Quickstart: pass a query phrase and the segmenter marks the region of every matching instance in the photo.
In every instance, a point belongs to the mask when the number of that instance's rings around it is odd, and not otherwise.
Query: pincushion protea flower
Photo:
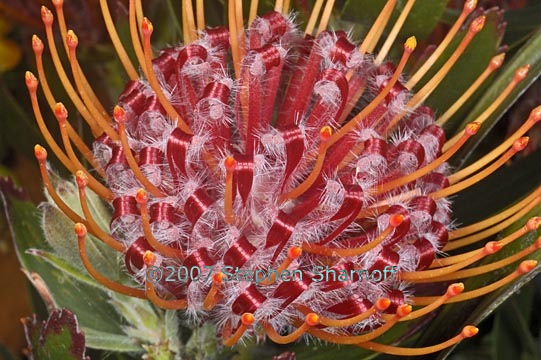
[[[304,32],[297,28],[289,14],[289,1],[276,1],[275,11],[257,17],[258,2],[252,0],[248,19],[243,18],[242,1],[228,2],[228,27],[206,28],[203,1],[182,1],[184,44],[164,49],[155,58],[151,47],[152,23],[143,16],[141,0],[129,0],[129,21],[133,49],[142,70],[138,74],[115,30],[106,1],[100,1],[103,17],[118,55],[130,79],[111,114],[100,103],[77,61],[78,36],[66,27],[61,0],[53,0],[73,82],[69,78],[59,56],[53,33],[54,15],[44,6],[41,13],[54,66],[68,95],[95,137],[92,152],[69,123],[67,110],[50,91],[42,62],[44,44],[36,35],[32,40],[38,73],[45,97],[59,124],[63,148],[57,144],[46,127],[37,100],[38,78],[27,71],[26,82],[37,122],[49,146],[64,166],[76,176],[81,210],[68,207],[51,183],[46,163],[48,151],[36,144],[35,151],[45,185],[52,200],[74,223],[81,259],[89,274],[105,287],[125,295],[147,299],[161,308],[185,311],[193,320],[214,322],[225,345],[231,346],[251,336],[263,334],[276,343],[291,343],[305,334],[331,343],[349,344],[388,354],[413,356],[437,352],[477,333],[477,328],[468,325],[455,338],[426,348],[404,348],[378,343],[376,339],[399,322],[420,318],[446,303],[469,300],[496,290],[537,266],[535,260],[522,261],[515,271],[496,282],[473,290],[453,281],[489,272],[519,260],[541,247],[541,238],[523,251],[491,264],[469,267],[541,225],[540,218],[533,218],[523,227],[498,241],[482,242],[539,204],[539,189],[506,211],[461,229],[452,227],[449,197],[487,177],[528,144],[524,135],[541,117],[541,108],[534,109],[522,127],[490,153],[456,173],[445,163],[461,148],[528,72],[528,64],[518,69],[513,80],[497,100],[459,134],[447,140],[441,127],[503,61],[504,54],[497,55],[463,96],[440,117],[422,103],[435,90],[485,23],[483,15],[472,20],[462,41],[442,67],[415,93],[411,92],[446,49],[477,4],[466,0],[461,14],[446,38],[407,82],[402,72],[417,43],[413,36],[406,41],[398,65],[384,61],[415,1],[408,1],[379,52],[374,52],[397,1],[389,0],[364,40],[356,46],[345,32],[326,30],[335,1],[316,0]],[[94,268],[84,246],[88,232],[120,253],[134,284],[120,283],[107,278]],[[86,199],[90,190],[112,205],[113,213],[108,230],[99,226]],[[448,282],[447,292],[420,297],[416,293],[417,283]],[[185,281],[169,281],[153,272],[183,267],[193,274]],[[477,243],[475,250],[443,258],[442,253]],[[77,150],[94,170],[85,168]]]

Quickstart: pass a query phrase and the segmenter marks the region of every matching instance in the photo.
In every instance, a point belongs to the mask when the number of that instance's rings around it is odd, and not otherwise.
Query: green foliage
[[[487,136],[504,114],[517,100],[532,83],[538,78],[541,73],[541,53],[539,49],[541,46],[541,30],[538,30],[520,49],[512,59],[507,60],[497,79],[485,90],[483,95],[477,102],[474,107],[463,120],[461,124],[458,128],[461,129],[467,124],[475,120],[498,96],[509,83],[513,77],[516,70],[522,66],[529,64],[530,68],[529,72],[526,78],[517,85],[510,95],[503,103],[486,121],[475,137],[470,140],[457,156],[460,161],[455,165],[463,165],[479,145],[482,140]]]

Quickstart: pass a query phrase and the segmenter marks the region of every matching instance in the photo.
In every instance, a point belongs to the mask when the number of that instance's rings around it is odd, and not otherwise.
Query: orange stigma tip
[[[78,45],[78,38],[77,36],[73,30],[70,30],[67,32],[66,41],[69,48],[76,48]]]
[[[535,122],[537,122],[541,120],[541,106],[538,106],[532,110],[530,114],[530,118]]]
[[[83,188],[87,186],[88,182],[88,178],[85,173],[81,170],[78,170],[75,175],[77,184],[80,188]]]
[[[320,133],[320,138],[322,142],[325,142],[329,140],[333,133],[333,131],[331,127],[329,126],[325,126],[321,128]]]
[[[229,156],[225,159],[224,163],[227,171],[235,171],[236,161],[233,156]]]
[[[534,231],[538,229],[541,225],[541,217],[534,217],[530,219],[529,219],[526,225],[528,231]]]
[[[288,249],[288,253],[287,254],[288,258],[293,259],[297,259],[302,253],[302,249],[299,247],[292,247]]]
[[[62,103],[57,103],[54,108],[54,111],[55,115],[59,121],[64,121],[67,119],[68,115],[67,109],[65,107]]]
[[[214,285],[218,286],[222,284],[225,276],[222,272],[219,272],[213,275],[213,281]]]
[[[467,125],[465,131],[467,135],[472,136],[476,134],[480,128],[481,124],[477,122],[474,122]]]
[[[463,8],[466,12],[468,14],[472,12],[476,8],[477,4],[477,0],[469,0],[467,1],[466,1]]]
[[[505,53],[501,53],[493,57],[490,62],[490,68],[491,70],[495,70],[501,67],[505,59]]]
[[[407,316],[412,312],[412,306],[408,304],[404,304],[399,306],[398,306],[396,311],[396,315],[400,318]]]
[[[464,284],[462,283],[456,283],[449,285],[449,286],[447,290],[447,295],[452,297],[460,294],[464,291]]]
[[[489,254],[493,254],[497,252],[502,249],[503,245],[499,242],[495,241],[491,241],[487,243],[486,243],[484,248],[487,253]]]
[[[515,82],[516,81],[520,81],[524,79],[527,75],[529,71],[530,67],[530,65],[528,64],[526,65],[525,65],[516,70],[514,77]]]
[[[117,105],[117,106],[114,107],[113,114],[114,119],[119,123],[124,123],[125,121],[125,113],[124,109]]]
[[[466,337],[464,338],[469,338],[475,336],[479,331],[479,329],[478,328],[474,326],[468,325],[469,326],[465,326],[462,331],[462,336]]]
[[[62,7],[64,3],[64,0],[52,0],[53,5],[56,7]]]
[[[32,45],[33,51],[39,55],[41,55],[44,49],[44,45],[42,41],[38,36],[34,34],[32,37]]]
[[[30,71],[26,71],[25,76],[25,80],[27,87],[31,90],[36,90],[38,85],[38,80],[35,75],[31,72]]]
[[[45,161],[47,158],[47,152],[45,148],[38,144],[34,146],[34,154],[38,161]]]
[[[472,21],[472,22],[469,29],[471,32],[476,33],[480,32],[483,28],[485,24],[486,17],[484,16],[480,16]]]
[[[143,258],[144,264],[147,266],[153,266],[156,262],[156,256],[152,251],[148,250],[144,253]]]
[[[46,6],[42,6],[41,9],[41,13],[42,21],[43,21],[45,25],[52,25],[53,20],[54,22],[54,17],[52,13]]]
[[[390,299],[386,298],[380,298],[376,300],[375,306],[378,311],[384,311],[388,309],[391,304],[391,303]]]
[[[136,197],[136,202],[141,205],[145,205],[146,204],[148,200],[148,196],[147,192],[143,189],[139,189],[136,194],[135,199]]]
[[[147,35],[148,35],[152,34],[153,30],[153,25],[148,18],[144,17],[142,21],[142,31]]]
[[[537,122],[537,121],[541,120],[541,105],[540,105],[531,110],[530,115],[530,116],[533,120]]]
[[[393,214],[395,215],[391,215],[389,219],[389,225],[394,228],[399,227],[397,226],[401,225],[404,220],[404,216],[400,214]]]
[[[405,43],[404,46],[405,51],[409,52],[413,52],[417,46],[417,41],[415,36],[412,36],[408,38]]]
[[[306,315],[305,319],[305,323],[310,326],[317,326],[319,323],[319,317],[317,314],[313,313],[310,313]]]
[[[82,237],[86,236],[87,232],[87,229],[85,225],[81,223],[76,223],[74,226],[74,230],[76,234],[78,237]]]
[[[241,316],[241,320],[242,324],[247,326],[252,325],[255,321],[254,315],[251,313],[245,313]]]
[[[518,268],[518,270],[520,274],[524,274],[529,272],[534,269],[537,265],[537,261],[533,260],[527,260],[522,262],[521,262]]]
[[[513,143],[513,147],[516,152],[521,151],[525,149],[529,142],[529,137],[525,136],[527,137],[522,137],[518,139]]]

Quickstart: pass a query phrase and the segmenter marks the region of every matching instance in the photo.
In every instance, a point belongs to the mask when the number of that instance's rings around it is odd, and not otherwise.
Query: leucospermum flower
[[[46,148],[36,144],[35,153],[47,191],[55,203],[74,223],[81,259],[89,274],[107,288],[126,295],[149,300],[160,308],[184,311],[193,319],[214,322],[225,346],[233,346],[247,337],[263,334],[275,343],[290,343],[306,335],[331,343],[354,345],[384,353],[413,356],[437,352],[477,333],[477,328],[468,325],[453,339],[425,348],[403,348],[379,343],[376,339],[399,322],[417,319],[445,304],[475,298],[502,287],[537,266],[535,260],[522,261],[514,272],[494,283],[472,290],[452,281],[486,273],[520,260],[541,246],[540,239],[525,250],[492,264],[474,265],[539,226],[541,220],[533,217],[524,227],[497,241],[482,241],[523,216],[541,201],[539,189],[506,211],[469,226],[453,229],[450,197],[490,175],[528,144],[524,135],[541,117],[541,107],[535,109],[520,129],[484,157],[456,173],[445,163],[461,148],[528,72],[528,64],[516,70],[513,80],[497,100],[459,134],[447,140],[441,127],[503,61],[504,54],[494,56],[481,76],[448,111],[439,116],[422,103],[435,90],[485,23],[483,15],[466,23],[477,1],[466,1],[457,22],[426,62],[407,80],[403,70],[417,43],[413,36],[405,42],[399,64],[384,62],[414,2],[408,1],[379,52],[374,52],[397,1],[389,0],[365,38],[356,45],[345,32],[327,30],[334,1],[317,0],[304,30],[295,25],[287,0],[276,1],[275,11],[257,17],[258,2],[252,0],[248,19],[243,18],[242,1],[228,1],[228,27],[206,28],[203,1],[182,1],[184,43],[153,54],[151,43],[153,24],[144,16],[140,0],[129,0],[129,23],[133,50],[141,67],[139,73],[118,37],[105,0],[100,1],[103,17],[118,55],[130,79],[111,113],[101,104],[77,61],[78,38],[66,25],[60,0],[54,0],[57,22],[70,65],[62,65],[53,33],[54,14],[44,6],[41,10],[49,51],[67,94],[95,137],[91,151],[69,123],[67,110],[50,91],[42,62],[45,45],[36,35],[32,40],[39,77],[27,71],[26,80],[37,122],[51,150],[77,180],[81,209],[71,209],[58,195],[48,176]],[[134,284],[117,283],[96,271],[86,253],[85,240],[88,232],[119,252]],[[411,91],[438,59],[465,23],[468,32],[449,59],[415,94]],[[45,125],[37,100],[38,78],[48,104],[58,120],[63,144],[56,143]],[[109,230],[98,226],[86,199],[90,190],[110,204],[113,211]],[[201,275],[183,282],[153,276],[151,270],[184,267]],[[447,292],[417,297],[417,283],[449,282]],[[475,250],[444,258],[443,253],[477,243]]]

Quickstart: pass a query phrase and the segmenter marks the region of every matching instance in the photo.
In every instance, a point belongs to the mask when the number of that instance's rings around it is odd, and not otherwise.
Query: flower
[[[161,308],[185,311],[195,321],[214,321],[225,345],[231,346],[250,336],[263,333],[275,343],[291,343],[305,334],[331,343],[350,344],[384,353],[411,356],[437,352],[477,333],[475,326],[466,326],[457,337],[427,348],[402,348],[373,341],[398,323],[422,317],[446,303],[468,300],[491,292],[535,268],[535,260],[522,261],[515,271],[495,283],[469,290],[461,283],[450,283],[445,293],[418,297],[416,284],[452,281],[489,272],[514,262],[541,247],[540,238],[525,251],[490,264],[467,268],[540,226],[540,217],[502,239],[479,244],[475,250],[444,258],[439,254],[477,243],[497,232],[499,225],[539,203],[539,190],[504,212],[470,226],[453,228],[449,198],[491,174],[527,145],[526,131],[541,119],[541,106],[533,110],[524,125],[486,156],[460,171],[453,171],[446,163],[467,141],[528,72],[528,65],[518,68],[512,81],[495,103],[457,135],[447,140],[441,127],[503,61],[503,53],[492,58],[485,72],[452,107],[438,117],[423,103],[444,78],[485,23],[484,15],[470,21],[466,36],[448,60],[415,94],[410,91],[430,70],[475,8],[476,1],[466,1],[460,17],[437,49],[407,81],[403,76],[404,69],[417,44],[414,37],[407,39],[398,65],[384,61],[414,1],[408,2],[378,54],[373,53],[397,1],[388,1],[364,40],[356,46],[344,31],[326,31],[334,1],[317,1],[303,34],[289,15],[289,1],[277,1],[275,11],[257,17],[257,1],[252,1],[249,18],[244,22],[241,1],[228,2],[228,27],[205,28],[203,2],[183,1],[184,45],[167,48],[154,58],[151,43],[153,24],[143,16],[140,1],[129,0],[129,19],[133,49],[142,68],[140,76],[119,39],[105,1],[100,2],[105,23],[122,64],[130,78],[111,115],[100,103],[77,61],[78,37],[65,25],[62,0],[53,0],[74,83],[69,80],[59,57],[53,35],[54,14],[44,6],[41,12],[54,65],[67,93],[96,138],[91,152],[69,123],[67,110],[50,92],[42,62],[44,43],[35,35],[32,40],[39,78],[49,106],[58,120],[64,150],[55,141],[45,126],[37,100],[38,79],[27,71],[26,80],[37,122],[50,148],[67,169],[75,175],[82,211],[68,207],[49,180],[46,149],[38,144],[34,150],[51,200],[74,222],[81,259],[89,274],[105,287],[125,295],[148,299]],[[84,246],[88,232],[120,253],[134,283],[129,285],[108,279],[94,268]],[[113,212],[109,230],[98,226],[86,198],[89,189],[111,205]],[[94,170],[87,170],[75,152],[74,145]]]

